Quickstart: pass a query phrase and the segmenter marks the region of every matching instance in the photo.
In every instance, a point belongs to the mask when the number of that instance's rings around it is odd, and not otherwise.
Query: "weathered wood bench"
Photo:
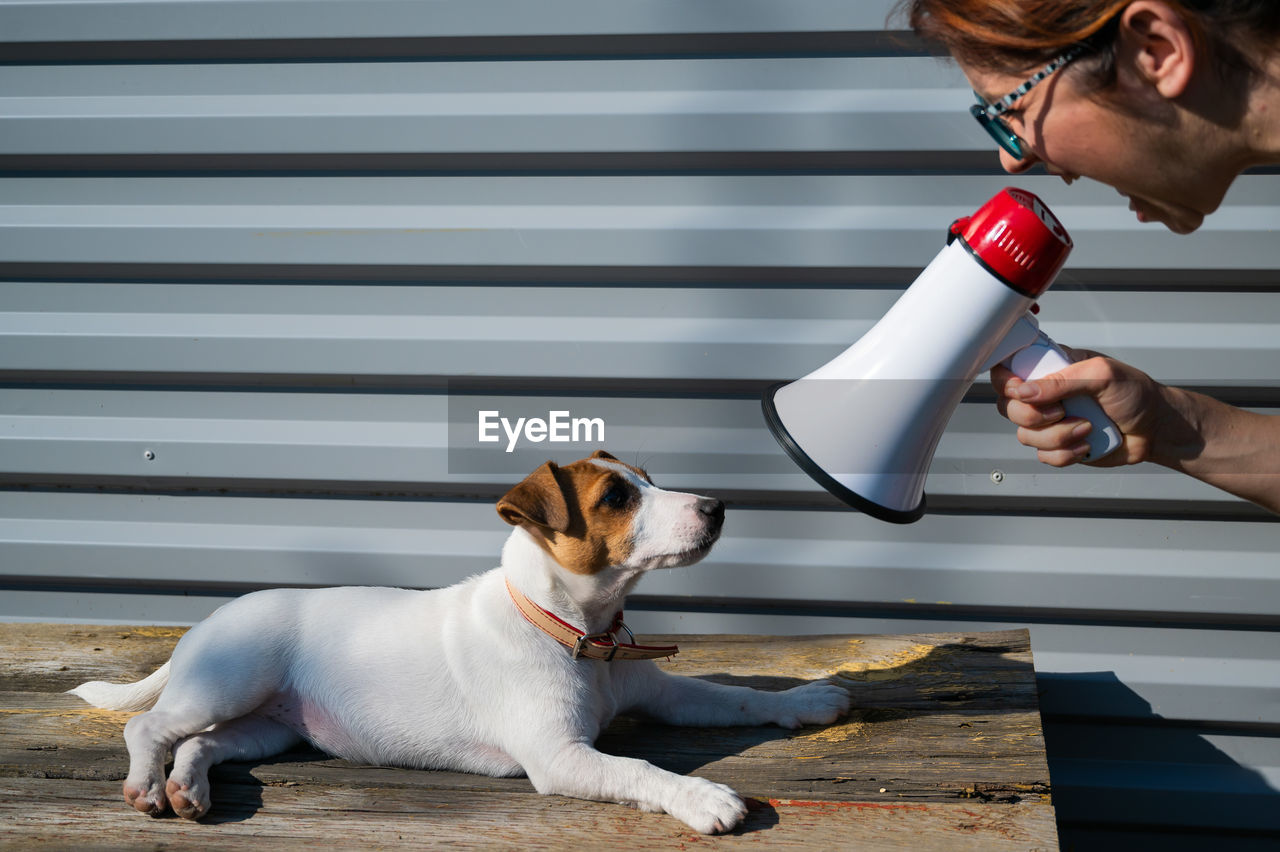
[[[359,766],[304,749],[254,764],[225,764],[213,770],[214,810],[200,822],[141,816],[125,807],[119,790],[128,765],[121,730],[129,714],[97,710],[62,692],[86,679],[135,680],[159,666],[183,631],[179,628],[0,624],[0,846],[28,848],[202,848],[241,849],[482,847],[547,849],[735,847],[948,850],[1057,849],[1057,840],[1028,632],[878,636],[777,637],[721,636],[645,637],[679,642],[682,652],[664,666],[676,672],[771,689],[829,676],[849,690],[856,709],[840,724],[789,731],[776,728],[680,729],[620,719],[600,739],[602,750],[645,758],[663,767],[728,783],[750,801],[749,820],[730,836],[702,837],[667,815],[640,813],[625,807],[537,795],[526,780]]]

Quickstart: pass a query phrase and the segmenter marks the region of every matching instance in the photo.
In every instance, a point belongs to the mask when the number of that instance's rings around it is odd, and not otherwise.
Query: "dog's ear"
[[[503,520],[514,526],[529,524],[563,533],[568,530],[570,523],[569,508],[557,475],[559,468],[554,462],[548,461],[513,488],[498,501],[496,508]]]
[[[595,450],[589,458],[596,459],[601,459],[615,461],[619,461],[616,457],[604,450]]]

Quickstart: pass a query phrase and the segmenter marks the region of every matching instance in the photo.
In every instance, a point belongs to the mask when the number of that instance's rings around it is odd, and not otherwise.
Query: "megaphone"
[[[1051,285],[1073,246],[1066,230],[1039,197],[1018,188],[1004,188],[973,215],[952,223],[946,245],[871,331],[831,361],[798,380],[769,388],[762,401],[767,425],[788,455],[812,478],[844,502],[882,520],[908,524],[925,514],[924,484],[936,447],[949,419],[976,377],[1000,362],[1026,380],[1057,371],[1071,362],[1060,347],[1041,331],[1034,315],[1036,299]],[[1099,459],[1119,447],[1122,434],[1093,398],[1081,395],[1064,401],[1066,414],[1092,421],[1088,459]]]

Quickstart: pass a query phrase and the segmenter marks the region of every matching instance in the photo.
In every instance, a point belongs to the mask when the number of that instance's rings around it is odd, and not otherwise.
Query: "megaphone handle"
[[[1089,446],[1089,453],[1083,459],[1092,461],[1100,459],[1118,448],[1122,441],[1122,434],[1119,428],[1105,413],[1093,396],[1071,396],[1062,401],[1063,408],[1067,416],[1084,418],[1094,425],[1086,440]],[[1016,352],[1005,363],[1014,374],[1025,380],[1033,380],[1058,371],[1073,363],[1060,346],[1040,330],[1037,337],[1032,344]]]

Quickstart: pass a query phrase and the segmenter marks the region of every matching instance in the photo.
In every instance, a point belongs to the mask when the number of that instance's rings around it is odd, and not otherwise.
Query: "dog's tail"
[[[116,684],[100,681],[87,682],[68,691],[90,704],[103,709],[129,711],[139,711],[148,709],[155,703],[169,679],[170,664],[167,662],[143,680],[127,684]]]

